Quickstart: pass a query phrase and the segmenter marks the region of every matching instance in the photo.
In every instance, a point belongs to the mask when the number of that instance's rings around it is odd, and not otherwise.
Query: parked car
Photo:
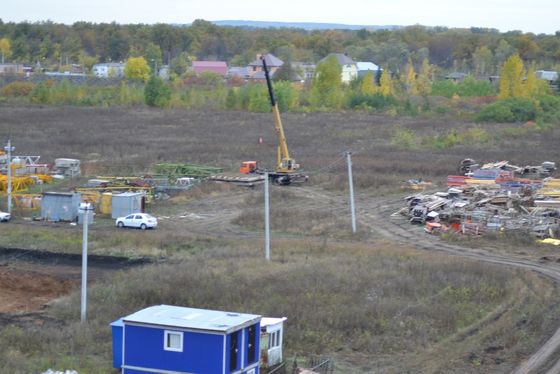
[[[149,214],[143,213],[135,213],[129,215],[125,217],[120,217],[116,219],[116,226],[120,228],[128,227],[139,228],[143,230],[150,228],[157,228],[157,219]]]
[[[0,222],[6,222],[10,220],[11,216],[9,213],[0,211]]]

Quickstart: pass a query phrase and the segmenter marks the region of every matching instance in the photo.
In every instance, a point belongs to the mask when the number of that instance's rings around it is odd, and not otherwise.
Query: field
[[[110,373],[110,321],[146,306],[160,303],[243,311],[273,316],[287,316],[286,352],[289,359],[319,355],[334,358],[339,373],[427,373],[512,372],[550,339],[560,324],[557,255],[554,249],[538,246],[531,241],[502,238],[447,243],[427,236],[419,228],[389,219],[408,191],[399,190],[402,181],[412,178],[430,179],[443,188],[444,176],[455,173],[460,161],[469,156],[481,161],[509,160],[518,164],[539,164],[546,160],[557,162],[560,128],[531,124],[477,126],[469,120],[472,108],[466,104],[452,113],[402,117],[366,112],[328,113],[293,113],[282,116],[290,150],[311,177],[306,186],[272,188],[272,262],[263,261],[262,190],[205,184],[169,199],[151,204],[148,209],[159,218],[160,227],[153,231],[117,230],[110,219],[98,218],[90,232],[90,254],[150,261],[140,267],[123,262],[114,266],[93,266],[88,325],[79,324],[79,264],[4,256],[0,268],[0,296],[15,307],[0,310],[0,361],[10,373],[37,372],[48,368],[77,369],[85,373]],[[240,161],[255,159],[272,166],[277,151],[271,115],[231,111],[156,110],[143,108],[98,108],[23,106],[0,106],[0,139],[10,136],[18,154],[40,154],[45,163],[59,157],[80,158],[86,176],[148,174],[155,163],[170,161],[201,163],[235,171]],[[32,213],[16,210],[14,222],[0,225],[0,247],[50,251],[52,257],[81,253],[81,230],[77,226],[26,221]],[[346,165],[341,152],[352,150],[359,231],[351,235],[348,203]],[[36,280],[32,287],[14,295],[15,278]],[[551,369],[556,362],[544,353],[539,370]],[[77,182],[65,182],[58,190]],[[34,299],[24,305],[15,302]]]

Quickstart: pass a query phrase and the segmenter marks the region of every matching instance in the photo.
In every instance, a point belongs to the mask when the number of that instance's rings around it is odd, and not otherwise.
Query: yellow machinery
[[[288,185],[294,182],[307,181],[307,176],[298,172],[300,166],[296,163],[295,159],[291,158],[288,148],[281,120],[278,104],[275,98],[271,81],[265,58],[263,55],[261,58],[266,79],[268,91],[273,113],[275,129],[279,142],[277,150],[277,164],[274,171],[268,171],[269,177],[273,182],[284,185]]]

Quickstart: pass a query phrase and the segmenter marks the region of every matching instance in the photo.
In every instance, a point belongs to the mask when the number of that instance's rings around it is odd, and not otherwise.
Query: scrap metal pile
[[[526,232],[540,238],[560,238],[560,180],[550,177],[556,169],[554,162],[544,162],[539,166],[531,166],[519,167],[504,161],[486,164],[479,166],[471,158],[461,162],[460,171],[466,174],[447,176],[447,191],[428,194],[422,193],[406,196],[407,206],[396,212],[407,217],[411,223],[426,224],[425,230],[430,233],[452,230],[464,234],[483,234],[487,232],[503,232],[515,230]]]

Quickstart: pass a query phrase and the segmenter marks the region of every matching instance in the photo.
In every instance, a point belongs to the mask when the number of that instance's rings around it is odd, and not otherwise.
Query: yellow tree
[[[10,58],[10,57],[12,53],[10,40],[6,38],[1,38],[0,42],[1,62],[4,63],[5,62],[5,58]]]
[[[526,78],[523,89],[524,88],[523,92],[524,96],[528,97],[532,97],[536,95],[538,90],[538,89],[535,70],[533,66],[532,66],[528,69]]]
[[[361,90],[362,94],[368,95],[372,95],[376,93],[377,91],[377,86],[375,85],[373,72],[369,71],[363,78],[363,80],[361,86]]]
[[[404,83],[407,91],[411,94],[415,95],[419,92],[417,92],[416,81],[416,74],[411,58],[409,58],[408,63],[406,69],[406,73],[404,79]]]
[[[141,80],[145,82],[149,79],[150,75],[150,68],[147,62],[144,57],[130,57],[127,61],[125,67],[124,73],[126,78],[134,80]]]
[[[415,81],[415,88],[416,92],[423,96],[426,96],[430,94],[432,89],[432,83],[433,67],[429,63],[427,58],[423,60],[421,73]]]
[[[384,69],[380,79],[380,87],[379,89],[382,95],[386,97],[393,95],[393,84],[389,71],[386,69]]]
[[[521,59],[517,53],[508,58],[502,67],[500,76],[499,93],[499,98],[504,99],[510,97],[518,97],[523,96],[523,81],[525,70]]]

